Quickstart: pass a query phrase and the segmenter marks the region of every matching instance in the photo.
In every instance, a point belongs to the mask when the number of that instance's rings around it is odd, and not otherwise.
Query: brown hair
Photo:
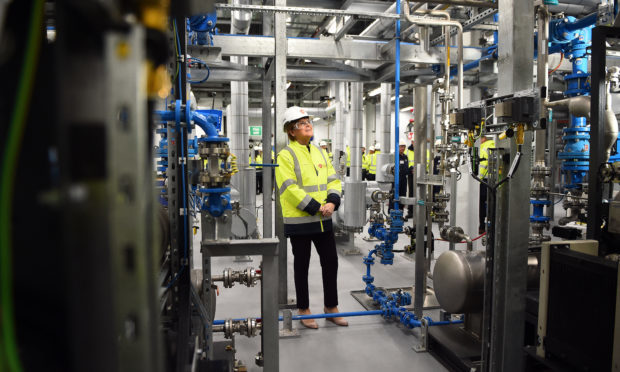
[[[283,128],[284,132],[286,132],[290,141],[294,141],[295,139],[295,137],[290,134],[290,130],[291,131],[295,129],[294,127],[298,120],[293,120],[295,121],[290,121],[285,124]]]

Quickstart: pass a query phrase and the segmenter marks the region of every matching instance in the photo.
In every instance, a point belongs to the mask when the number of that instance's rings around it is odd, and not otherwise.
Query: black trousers
[[[485,221],[487,214],[487,192],[488,192],[487,188],[484,184],[480,183],[480,188],[479,197],[480,195],[479,204],[479,232],[481,233],[486,230]]]
[[[262,194],[263,190],[263,171],[261,170],[257,170],[256,173],[256,193],[258,194]]]
[[[290,236],[294,258],[294,275],[297,303],[297,308],[302,309],[309,309],[308,273],[311,254],[311,242],[314,244],[319,255],[322,272],[322,276],[324,300],[324,306],[328,308],[334,307],[338,305],[337,279],[338,263],[338,259],[335,240],[333,231],[329,231],[318,234]]]
[[[374,181],[376,177],[376,174],[374,174],[368,173],[367,176],[367,180]]]
[[[408,172],[407,177],[407,182],[408,192],[407,196],[409,197],[413,197],[414,195],[413,175],[411,172]],[[413,206],[411,205],[407,207],[408,213],[407,211],[408,216],[413,216]]]

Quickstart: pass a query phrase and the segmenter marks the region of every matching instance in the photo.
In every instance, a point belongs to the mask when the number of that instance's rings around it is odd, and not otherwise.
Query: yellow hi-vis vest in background
[[[335,194],[339,200],[342,193],[342,185],[325,151],[312,144],[305,146],[293,140],[288,146],[278,153],[276,172],[276,183],[280,193],[280,199],[286,235],[302,232],[309,234],[324,231],[323,222],[328,220],[331,227],[331,217],[323,217],[320,212],[313,214],[308,213],[308,209],[318,211],[321,205],[324,205],[331,194]]]
[[[376,173],[377,159],[377,155],[381,152],[377,150],[371,155],[370,154],[371,159],[370,160],[368,172],[371,174],[375,175]]]
[[[349,167],[350,167],[350,158],[351,160],[350,154],[350,150],[349,146],[346,146],[346,155],[347,153],[346,166]]]
[[[372,155],[366,155],[368,154],[364,153],[362,155],[362,169],[368,171],[370,164],[370,156]]]
[[[488,158],[489,156],[488,149],[495,147],[495,141],[488,139],[480,145],[479,158],[481,159],[479,165],[479,178],[483,179],[486,178],[488,171]]]

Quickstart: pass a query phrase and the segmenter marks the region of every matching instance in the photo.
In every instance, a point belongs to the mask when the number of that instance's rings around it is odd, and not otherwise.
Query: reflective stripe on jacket
[[[328,158],[326,152],[313,144],[305,146],[293,140],[288,146],[278,153],[276,172],[276,182],[280,195],[281,208],[285,226],[285,232],[287,236],[294,235],[311,234],[331,230],[331,217],[322,217],[319,208],[327,202],[333,202],[337,210],[339,206],[342,189],[341,182]]]

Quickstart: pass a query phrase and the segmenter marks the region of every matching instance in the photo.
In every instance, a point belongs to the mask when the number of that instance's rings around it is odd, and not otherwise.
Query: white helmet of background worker
[[[284,114],[284,119],[283,126],[287,124],[288,122],[295,121],[302,118],[307,117],[311,119],[311,116],[302,108],[298,106],[292,106],[288,108],[287,108]]]
[[[369,148],[369,151],[375,151],[375,147],[371,145]]]
[[[379,143],[378,143],[374,146],[375,150],[380,151],[381,149],[381,147]]]
[[[407,147],[407,145],[405,141],[401,139],[399,142],[399,146],[403,146]]]
[[[327,142],[323,140],[321,141],[320,141],[319,145],[320,147],[327,146]]]

